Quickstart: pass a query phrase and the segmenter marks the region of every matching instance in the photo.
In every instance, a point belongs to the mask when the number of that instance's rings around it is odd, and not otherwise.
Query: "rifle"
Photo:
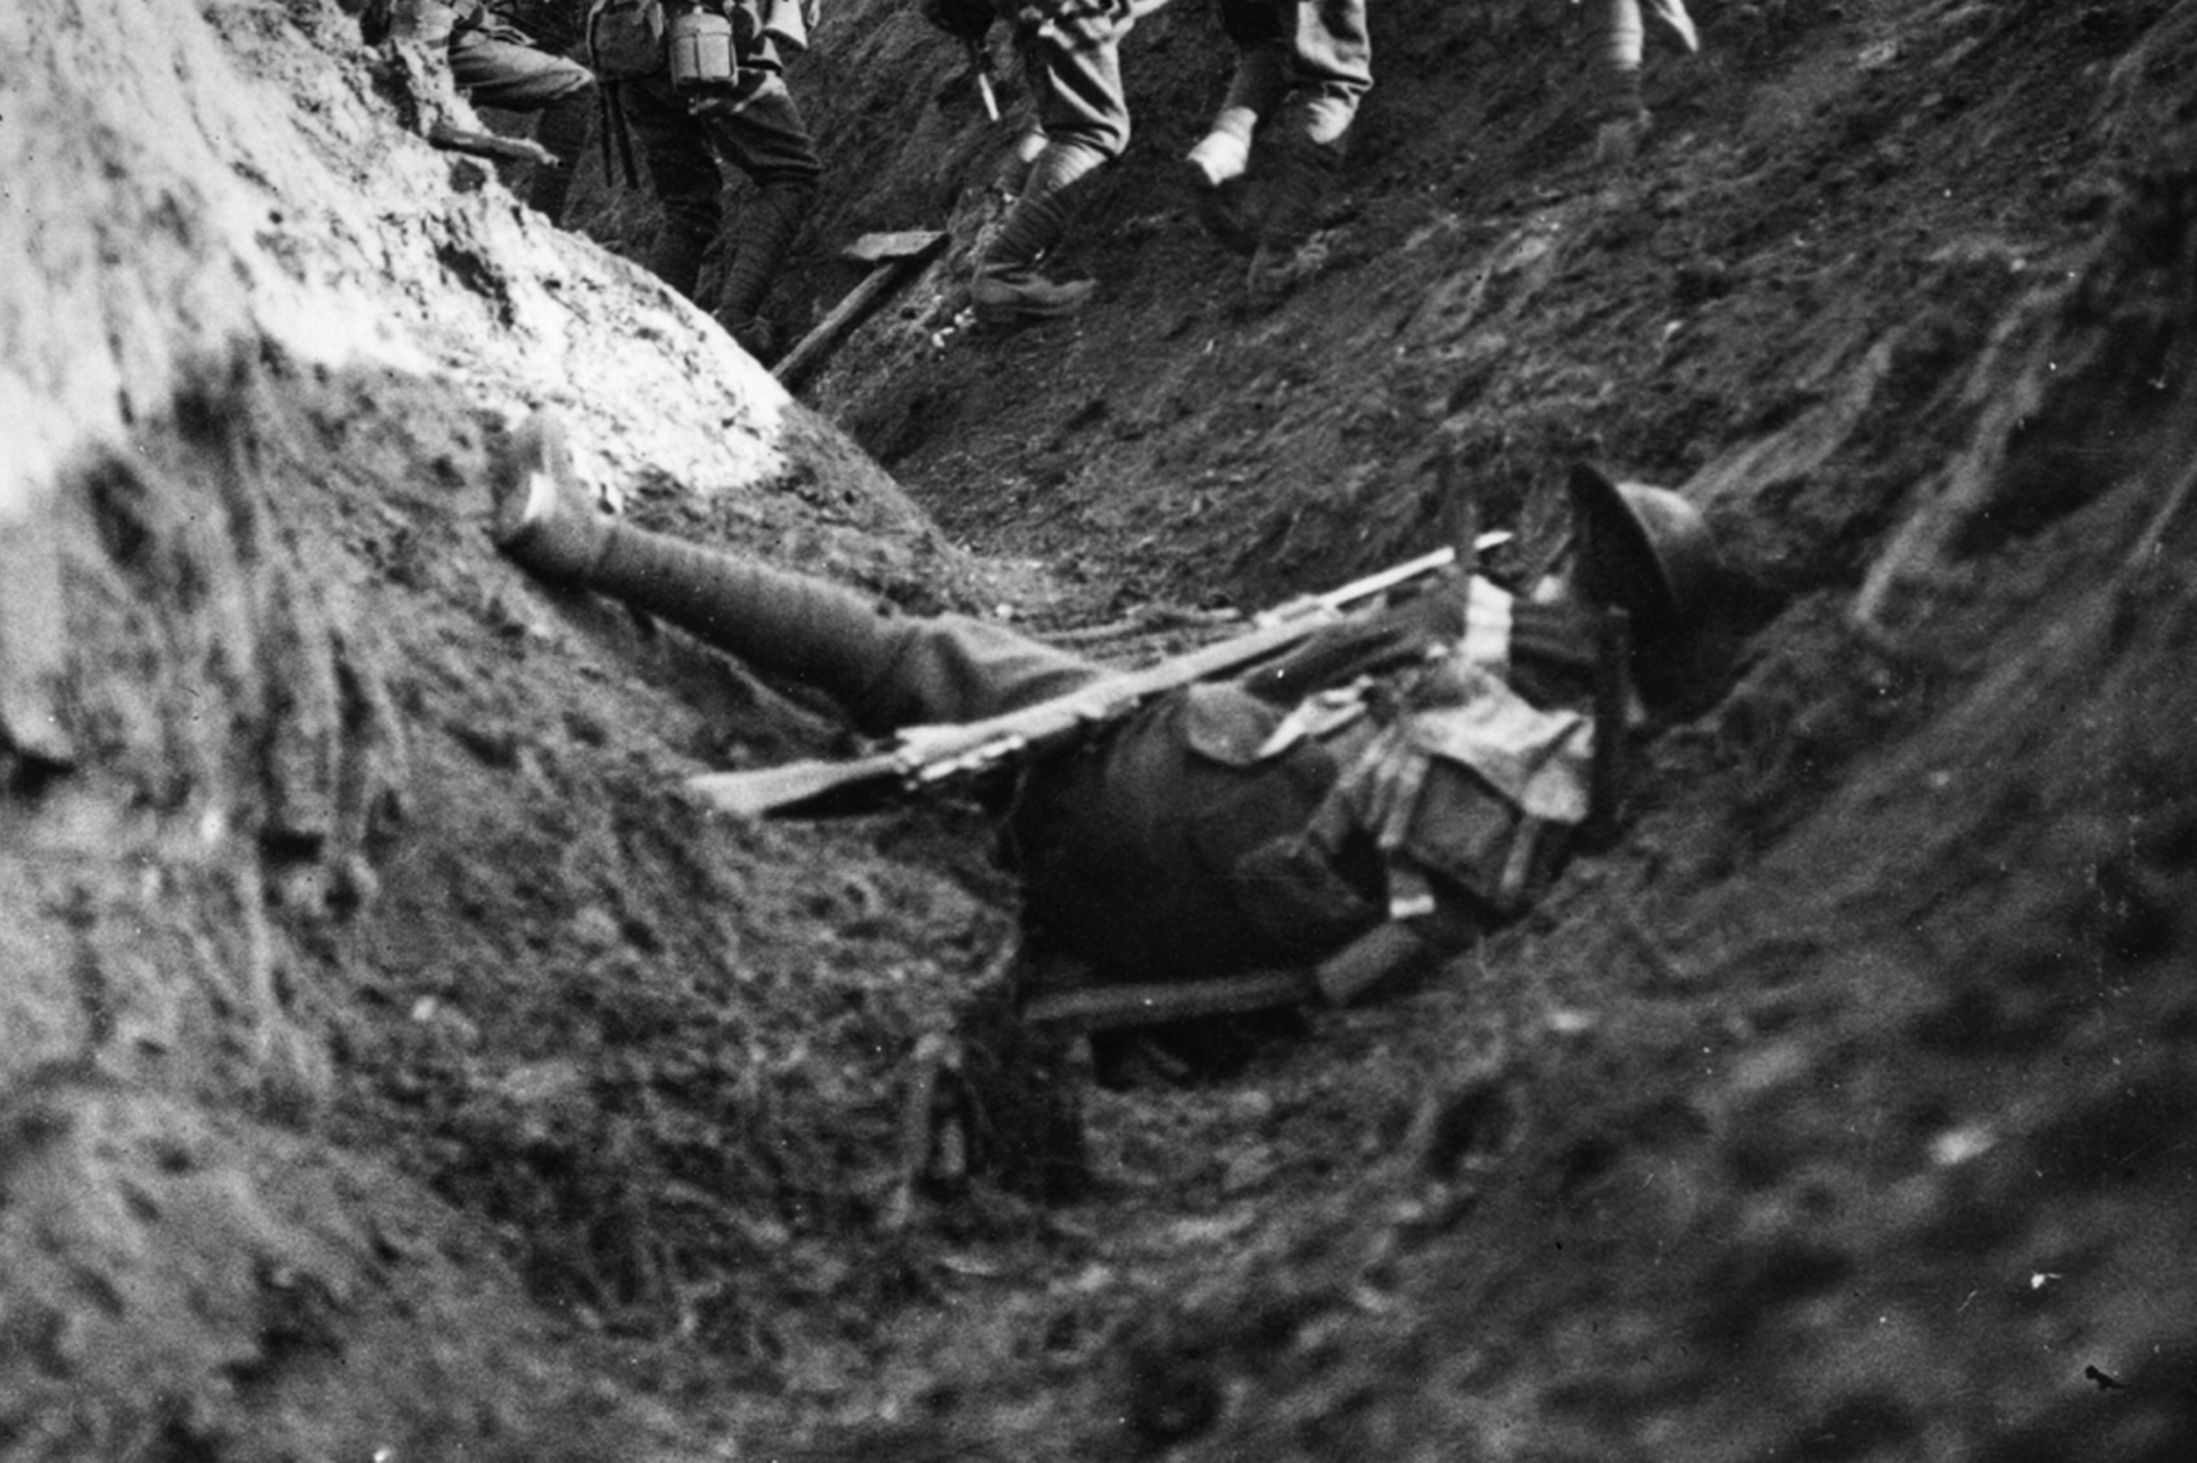
[[[864,813],[974,777],[1014,759],[1026,759],[1081,740],[1145,702],[1183,686],[1235,673],[1291,648],[1354,605],[1450,568],[1458,559],[1456,548],[1446,547],[1321,594],[1301,597],[1260,614],[1243,633],[1139,670],[1105,676],[1085,686],[1035,705],[966,724],[902,729],[893,744],[871,755],[842,761],[806,760],[772,768],[702,775],[688,779],[688,787],[719,810],[743,817],[826,817]]]
[[[995,124],[1002,120],[994,80],[991,54],[982,40],[971,38],[964,41],[970,64],[972,77],[988,121]]]

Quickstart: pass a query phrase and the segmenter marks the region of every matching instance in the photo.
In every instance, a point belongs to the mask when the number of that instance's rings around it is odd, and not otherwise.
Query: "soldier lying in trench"
[[[1348,998],[1407,962],[1454,949],[1528,905],[1561,865],[1590,813],[1596,706],[1595,606],[1622,608],[1631,629],[1626,681],[1655,701],[1702,613],[1718,560],[1702,517],[1676,493],[1573,470],[1571,549],[1529,598],[1517,598],[1477,575],[1452,575],[1406,601],[1333,623],[1235,679],[1184,686],[1093,730],[1080,746],[1021,765],[996,793],[1003,855],[1020,881],[1022,941],[1010,984],[1023,1020],[1090,1029],[1269,1005],[1290,994]],[[830,583],[636,527],[599,513],[575,476],[561,425],[545,412],[522,424],[497,457],[493,538],[504,554],[538,576],[610,596],[689,631],[767,675],[827,691],[864,733],[972,721],[1047,700],[1108,677],[1108,668],[995,623],[958,615],[908,617]],[[1173,987],[1210,994],[1203,1007],[1152,997]],[[1640,703],[1630,691],[1616,700],[1628,720]],[[1264,975],[1318,973],[1299,985]]]

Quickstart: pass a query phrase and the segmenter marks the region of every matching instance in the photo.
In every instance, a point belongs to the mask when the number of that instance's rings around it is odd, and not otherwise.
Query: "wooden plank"
[[[790,350],[772,371],[776,378],[791,388],[807,377],[840,340],[896,290],[913,279],[948,236],[935,231],[905,231],[897,234],[867,234],[846,252],[853,258],[855,249],[871,249],[877,261],[862,281]]]
[[[943,232],[926,230],[893,231],[864,234],[841,251],[841,256],[858,263],[876,263],[894,259],[915,258],[927,255],[947,237]]]

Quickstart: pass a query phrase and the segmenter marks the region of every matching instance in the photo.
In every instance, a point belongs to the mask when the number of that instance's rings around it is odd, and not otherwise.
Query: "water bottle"
[[[722,15],[692,4],[671,14],[668,35],[671,74],[675,90],[684,91],[731,90],[734,84],[736,65],[732,23]]]

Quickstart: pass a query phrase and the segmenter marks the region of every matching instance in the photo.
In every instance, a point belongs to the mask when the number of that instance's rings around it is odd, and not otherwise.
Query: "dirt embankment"
[[[1381,78],[1329,221],[1330,270],[1274,312],[1252,312],[1164,179],[1227,70],[1207,15],[1178,4],[1141,26],[1127,59],[1140,130],[1069,258],[1102,281],[1083,321],[1004,337],[961,330],[958,292],[998,151],[949,46],[883,0],[835,6],[796,78],[832,165],[813,243],[872,228],[953,225],[956,248],[808,393],[908,484],[908,494],[633,266],[527,215],[484,171],[404,133],[408,83],[324,0],[33,2],[0,20],[0,372],[0,966],[0,1452],[23,1457],[728,1457],[825,1431],[837,1451],[1011,1457],[2168,1458],[2197,1440],[2192,1146],[2197,806],[2188,758],[2197,402],[2197,186],[2188,164],[2197,21],[2190,5],[1705,5],[1700,58],[1651,37],[1652,144],[1621,174],[1588,165],[1570,8],[1403,0],[1375,11]],[[1229,1078],[1096,1097],[1097,1192],[1051,1212],[980,1185],[898,1219],[904,1057],[977,986],[1009,922],[977,830],[948,810],[831,829],[729,829],[676,795],[683,773],[834,744],[830,721],[669,633],[530,583],[484,550],[480,462],[513,412],[547,400],[572,414],[590,468],[644,516],[901,598],[1102,616],[1148,596],[1247,602],[1421,547],[1441,517],[1433,463],[1453,460],[1533,548],[1567,454],[1686,484],[1753,580],[1736,688],[1653,744],[1625,843],[1574,872],[1542,911],[1420,990],[1308,1023]],[[631,251],[648,211],[588,180],[581,218]],[[779,305],[797,326],[851,280],[819,262]]]
[[[950,880],[850,846],[716,828],[675,795],[682,773],[819,739],[819,719],[648,626],[539,591],[486,548],[483,454],[515,413],[548,402],[568,412],[593,472],[645,511],[926,604],[969,593],[975,574],[886,478],[687,307],[631,266],[530,216],[473,161],[435,152],[396,126],[406,83],[331,4],[13,6],[0,26],[0,236],[12,265],[0,290],[0,409],[11,447],[0,489],[0,1025],[1,1438],[9,1457],[639,1456],[674,1430],[572,1337],[693,1318],[723,1346],[773,1353],[773,1286],[831,1270],[814,1252],[876,1178],[893,1063],[951,982],[965,985],[1001,924]],[[619,1055],[667,1038],[677,1049],[644,1063]]]

